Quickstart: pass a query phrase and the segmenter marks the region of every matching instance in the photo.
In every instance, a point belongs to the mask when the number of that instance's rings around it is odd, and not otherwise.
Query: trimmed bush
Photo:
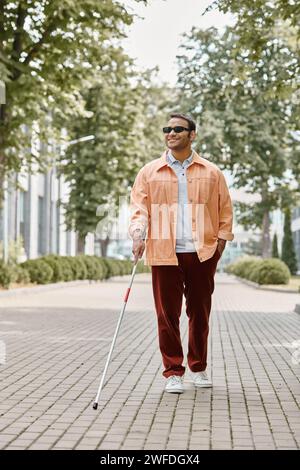
[[[45,262],[52,268],[53,272],[52,278],[50,282],[62,282],[64,279],[64,275],[62,265],[57,259],[55,255],[49,255],[39,258],[39,259]]]
[[[255,268],[260,264],[262,260],[260,259],[246,259],[244,260],[239,262],[234,271],[238,276],[248,279],[250,279],[251,276]]]
[[[118,270],[119,274],[117,275],[124,275],[128,274],[126,264],[124,260],[113,260],[116,264],[116,266]]]
[[[13,280],[13,272],[12,267],[0,260],[0,285],[5,288],[8,289],[10,284]]]
[[[73,279],[76,280],[82,280],[87,279],[87,269],[85,264],[83,260],[78,256],[68,256],[64,258],[68,261],[68,262],[71,268],[73,275]]]
[[[74,279],[73,272],[72,268],[68,260],[68,257],[64,256],[52,255],[48,255],[50,256],[46,258],[50,258],[53,259],[59,263],[62,277],[61,280],[66,282],[71,281]]]
[[[227,272],[260,284],[288,284],[290,277],[290,273],[288,267],[280,260],[276,258],[263,259],[259,258],[254,258],[246,257],[248,258],[243,258],[227,266],[224,270]]]
[[[14,262],[9,261],[6,266],[5,265],[9,272],[10,278],[10,282],[13,283],[21,283],[25,284],[30,282],[30,278],[29,273],[26,269],[19,265]]]
[[[117,261],[110,258],[102,258],[102,260],[105,264],[107,269],[105,279],[109,278],[110,277],[115,276],[119,274],[119,271],[114,261]]]
[[[28,260],[21,264],[20,266],[28,271],[30,277],[30,281],[34,283],[42,284],[46,284],[51,282],[53,277],[53,270],[51,266],[40,258],[38,259]]]
[[[128,260],[126,260],[122,261],[122,262],[124,266],[125,272],[126,274],[130,274],[132,270],[133,266],[133,265],[132,261]],[[138,269],[139,269],[139,265],[138,263],[137,269],[136,273],[137,272],[139,272]]]
[[[290,277],[290,273],[289,269],[286,264],[282,261],[278,259],[274,258],[264,259],[254,267],[253,271],[251,275],[251,280],[261,285],[266,284],[288,284]]]
[[[17,283],[27,284],[30,283],[31,280],[30,275],[28,270],[23,267],[19,265],[15,265],[14,267],[13,265],[13,277],[14,277],[13,281]]]
[[[93,258],[93,259],[100,268],[101,272],[101,275],[100,280],[106,279],[106,277],[108,273],[108,267],[104,260],[104,258],[94,255],[92,255],[91,258]]]
[[[112,258],[98,258],[105,268],[104,277],[106,280],[110,277],[115,276],[126,275],[131,274],[133,267],[133,261],[129,260],[119,260]],[[144,267],[144,263],[140,260],[137,267],[136,272],[149,272],[148,266],[145,271],[143,271]]]
[[[105,261],[105,258],[96,256],[94,256],[95,261],[101,266],[102,274],[101,280],[102,279],[107,279],[109,276],[109,272],[110,270],[108,265]]]
[[[59,257],[57,257],[57,260],[61,263],[63,274],[63,280],[66,282],[71,281],[75,279],[74,276],[73,270],[68,258],[69,257],[63,256]]]
[[[224,271],[227,273],[236,275],[240,277],[248,277],[251,273],[253,269],[257,262],[258,262],[262,259],[254,256],[244,256],[239,258],[232,263],[229,264],[225,266]]]
[[[30,282],[41,284],[52,282],[68,281],[80,279],[98,280],[107,279],[112,276],[131,274],[133,267],[133,260],[118,260],[111,258],[104,258],[96,256],[85,255],[71,256],[60,256],[53,254],[36,259],[27,261],[19,265],[13,266],[6,266],[1,270],[0,264],[0,284],[1,286],[1,272],[4,273],[2,277],[6,277],[3,281],[7,287],[12,282],[22,282],[23,283]],[[150,272],[150,267],[144,265],[144,261],[139,260],[136,271],[137,273]]]
[[[101,265],[95,258],[97,257],[86,255],[79,255],[80,259],[84,262],[87,269],[87,279],[92,280],[99,280],[103,278],[103,274]]]
[[[232,263],[225,265],[224,270],[224,272],[228,273],[229,274],[235,274],[234,271],[236,264],[237,263]]]
[[[147,265],[146,266],[142,260],[140,260],[139,262],[138,260],[137,268],[136,272],[139,273],[150,273],[151,271],[151,267]],[[132,261],[131,264],[132,266]]]

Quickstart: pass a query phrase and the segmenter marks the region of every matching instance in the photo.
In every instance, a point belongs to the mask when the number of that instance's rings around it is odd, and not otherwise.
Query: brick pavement
[[[213,304],[209,354],[209,370],[213,375],[214,389],[194,389],[186,374],[184,395],[174,395],[163,392],[165,380],[162,376],[161,357],[158,350],[157,329],[149,274],[136,275],[124,318],[97,412],[92,407],[128,282],[128,276],[90,285],[79,285],[48,291],[0,298],[0,338],[6,344],[6,362],[1,365],[0,406],[0,449],[7,449],[281,449],[296,449],[300,447],[300,415],[299,411],[300,391],[298,358],[295,341],[300,340],[300,315],[292,311],[300,295],[258,291],[223,274],[218,274]],[[183,313],[181,327],[185,351],[187,336],[187,319]]]

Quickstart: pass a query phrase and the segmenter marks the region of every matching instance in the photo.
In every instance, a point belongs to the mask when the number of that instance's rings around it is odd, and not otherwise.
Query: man
[[[211,297],[214,290],[214,277],[218,261],[222,255],[227,240],[233,240],[232,225],[232,204],[224,176],[216,165],[198,155],[191,147],[196,135],[196,126],[192,118],[186,115],[172,113],[167,126],[163,128],[167,149],[161,157],[146,164],[138,173],[131,194],[131,204],[132,212],[129,233],[133,240],[132,251],[136,260],[142,257],[146,245],[146,264],[151,265],[153,294],[157,314],[159,343],[164,367],[163,375],[167,380],[165,391],[173,393],[180,393],[184,391],[182,379],[185,372],[179,326],[183,295],[186,300],[186,312],[189,320],[187,360],[193,382],[196,387],[211,387],[212,383],[205,371],[207,364],[207,343],[209,328],[209,318],[211,307]]]

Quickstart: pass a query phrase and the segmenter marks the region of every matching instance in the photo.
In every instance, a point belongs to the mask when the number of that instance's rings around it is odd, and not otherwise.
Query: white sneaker
[[[183,393],[184,391],[182,380],[183,379],[179,376],[173,375],[169,377],[168,377],[166,386],[165,387],[165,391],[171,393]]]
[[[206,371],[198,372],[194,372],[190,371],[191,377],[193,382],[196,387],[205,388],[213,387],[212,386],[212,382],[207,376],[207,375]]]

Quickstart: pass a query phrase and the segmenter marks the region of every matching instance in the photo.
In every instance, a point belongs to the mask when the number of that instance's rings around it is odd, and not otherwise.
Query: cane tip
[[[98,404],[96,401],[93,405],[93,409],[97,410],[98,406]]]

